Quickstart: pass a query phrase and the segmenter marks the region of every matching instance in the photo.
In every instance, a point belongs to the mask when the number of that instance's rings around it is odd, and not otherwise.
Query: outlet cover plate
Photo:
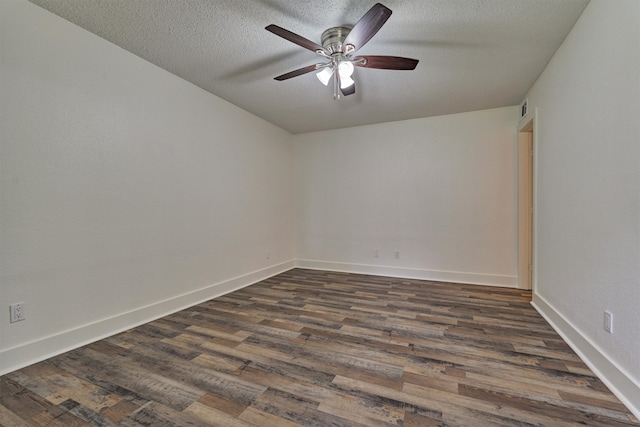
[[[25,320],[26,318],[25,305],[27,305],[23,302],[19,303],[15,303],[10,305],[10,323],[13,323]]]

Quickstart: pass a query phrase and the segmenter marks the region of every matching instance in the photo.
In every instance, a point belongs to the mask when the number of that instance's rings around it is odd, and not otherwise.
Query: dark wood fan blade
[[[419,61],[416,59],[393,56],[379,56],[374,55],[370,56],[359,56],[354,58],[354,65],[369,68],[396,70],[411,70],[415,69]],[[364,59],[364,63],[357,62]]]
[[[276,80],[281,81],[295,77],[314,71],[318,69],[317,67],[323,64],[314,64],[286,73],[281,75],[274,78]]]
[[[341,89],[342,94],[345,96],[351,95],[355,93],[356,89],[355,88],[355,82],[354,84],[344,89]]]
[[[357,50],[363,46],[375,35],[388,19],[393,11],[378,2],[357,22],[344,41],[344,45],[352,45]]]
[[[311,41],[290,31],[276,25],[272,24],[265,27],[265,29],[283,38],[311,51],[315,52],[319,50],[324,51],[323,47],[318,44]]]

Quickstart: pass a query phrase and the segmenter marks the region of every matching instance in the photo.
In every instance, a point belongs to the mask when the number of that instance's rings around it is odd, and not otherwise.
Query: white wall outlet
[[[611,312],[605,310],[604,315],[604,330],[610,333],[613,333],[613,316]]]
[[[268,250],[266,251],[266,255],[265,255],[267,260],[271,258],[271,252],[272,251]]]
[[[374,256],[375,258],[379,258],[379,249],[374,249]]]
[[[26,319],[25,304],[27,303],[22,302],[20,303],[15,303],[10,305],[10,323],[13,323],[25,320]]]
[[[400,252],[401,251],[397,250],[395,252],[395,259],[400,259]]]

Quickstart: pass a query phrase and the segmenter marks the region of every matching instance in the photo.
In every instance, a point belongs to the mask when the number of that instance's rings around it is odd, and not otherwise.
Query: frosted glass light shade
[[[344,61],[339,63],[338,69],[341,79],[343,79],[350,78],[354,71],[354,65],[350,62]]]
[[[341,89],[345,89],[351,86],[355,83],[354,80],[349,77],[341,77],[340,81],[340,85]]]
[[[321,82],[326,86],[327,86],[329,81],[331,78],[333,74],[333,72],[330,67],[326,67],[319,71],[316,75]]]
[[[354,71],[354,65],[350,62],[343,61],[338,65],[338,70],[340,77],[340,85],[341,89],[345,89],[351,86],[355,83],[351,76]]]

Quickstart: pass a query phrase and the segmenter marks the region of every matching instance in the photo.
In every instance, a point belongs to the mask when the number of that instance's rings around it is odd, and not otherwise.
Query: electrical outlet
[[[397,250],[395,252],[395,259],[400,259],[400,252],[401,251]]]
[[[605,310],[604,315],[604,330],[610,333],[613,333],[613,316],[611,312]]]
[[[13,323],[25,320],[26,318],[25,308],[25,304],[26,303],[23,302],[19,303],[15,303],[10,305],[10,322]]]
[[[379,249],[374,249],[374,257],[377,258],[379,257]]]
[[[268,250],[266,251],[266,255],[265,255],[267,260],[269,260],[271,257],[271,252],[272,251]]]

